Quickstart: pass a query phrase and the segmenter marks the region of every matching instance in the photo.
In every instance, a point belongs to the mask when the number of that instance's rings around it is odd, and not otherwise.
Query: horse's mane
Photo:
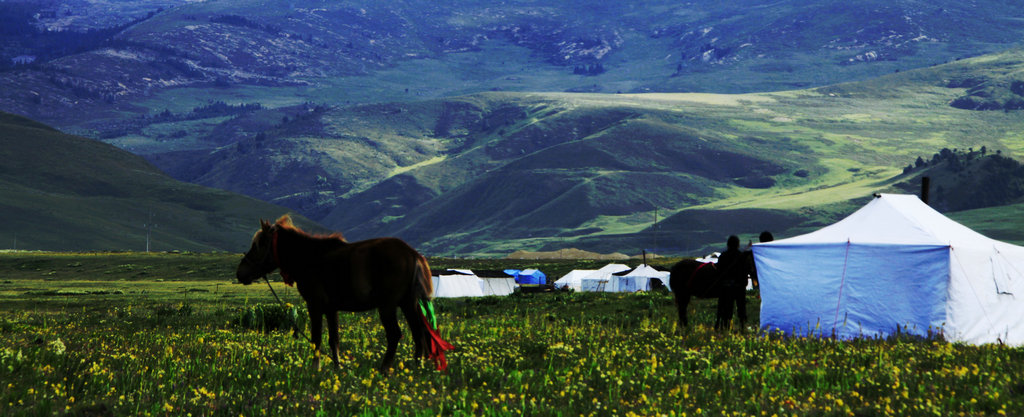
[[[335,232],[328,235],[317,235],[308,233],[295,226],[289,214],[285,214],[278,219],[275,223],[278,227],[290,230],[307,237],[323,240],[337,240],[341,242],[347,242],[341,232]]]

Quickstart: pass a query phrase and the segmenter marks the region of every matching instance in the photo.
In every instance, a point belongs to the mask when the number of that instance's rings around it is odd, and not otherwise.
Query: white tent
[[[921,335],[940,331],[947,340],[974,343],[1002,342],[1012,345],[1024,344],[1024,250],[1024,248],[990,239],[947,218],[920,201],[916,196],[883,194],[843,220],[814,232],[792,238],[756,244],[753,249],[761,286],[761,327],[796,334],[835,335],[842,338],[865,336],[885,336],[900,332]]]
[[[592,274],[581,279],[580,287],[582,292],[604,292],[608,291],[609,283],[609,276],[596,276]]]
[[[702,258],[697,258],[696,261],[704,263],[717,263],[718,259],[721,254],[720,252],[714,252],[710,254],[709,254]]]
[[[517,286],[514,278],[479,278],[472,270],[460,269],[449,269],[433,277],[434,296],[443,298],[462,297],[476,297],[496,295],[505,296],[512,294]]]
[[[568,288],[577,291],[581,291],[581,282],[584,277],[596,272],[596,270],[573,270],[554,282],[555,288],[559,289]]]
[[[618,283],[614,274],[630,270],[627,265],[613,263],[605,266],[581,278],[580,285],[580,291],[589,292],[610,292],[617,291]]]
[[[670,275],[670,271],[659,271],[645,264],[642,264],[624,276],[634,279],[638,288],[632,291],[649,291],[651,288],[650,279],[656,279],[662,282],[665,287],[669,287]],[[620,283],[620,289],[622,286]]]
[[[607,285],[604,290],[607,292],[628,292],[649,291],[650,287],[650,278],[648,277],[623,275],[612,275],[609,280]]]
[[[581,283],[582,291],[605,292],[627,292],[650,291],[651,287],[650,280],[655,279],[661,281],[664,285],[668,285],[670,272],[666,271],[659,271],[645,264],[643,264],[628,272],[628,269],[611,274],[604,274],[596,272],[584,277]]]
[[[514,278],[482,278],[483,288],[483,295],[486,296],[494,295],[501,296],[506,296],[512,294],[517,286]]]
[[[450,270],[437,276],[433,277],[434,291],[434,297],[444,298],[461,297],[479,297],[484,296],[484,281],[469,271],[460,271]]]
[[[608,281],[610,276],[615,273],[629,270],[628,265],[616,264],[612,263],[605,266],[598,270],[575,270],[571,271],[559,279],[554,282],[555,288],[569,288],[578,291],[603,291],[604,286],[600,281]],[[583,288],[583,279],[590,279],[595,281],[588,283],[588,290]],[[598,286],[600,286],[601,290],[597,290]]]

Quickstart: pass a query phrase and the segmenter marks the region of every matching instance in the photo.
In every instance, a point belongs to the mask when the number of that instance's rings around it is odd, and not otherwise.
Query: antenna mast
[[[153,228],[158,227],[153,222],[154,213],[151,210],[149,213],[149,220],[144,226],[146,229],[146,252],[149,253],[150,249],[151,233]]]

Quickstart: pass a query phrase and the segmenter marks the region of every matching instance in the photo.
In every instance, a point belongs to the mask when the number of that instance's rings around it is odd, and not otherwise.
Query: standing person
[[[721,292],[719,298],[715,329],[730,329],[733,312],[733,305],[735,302],[741,326],[745,325],[747,316],[745,307],[745,288],[747,280],[747,269],[745,265],[743,253],[739,250],[740,242],[738,236],[732,235],[727,240],[727,249],[719,256],[717,266],[719,277],[719,283]]]

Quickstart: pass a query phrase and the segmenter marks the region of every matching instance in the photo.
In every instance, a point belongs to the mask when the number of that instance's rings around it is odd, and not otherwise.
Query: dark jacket
[[[743,267],[742,252],[735,249],[731,249],[721,253],[718,259],[717,267],[721,284],[724,288],[730,288],[745,287],[747,282],[747,270]]]

